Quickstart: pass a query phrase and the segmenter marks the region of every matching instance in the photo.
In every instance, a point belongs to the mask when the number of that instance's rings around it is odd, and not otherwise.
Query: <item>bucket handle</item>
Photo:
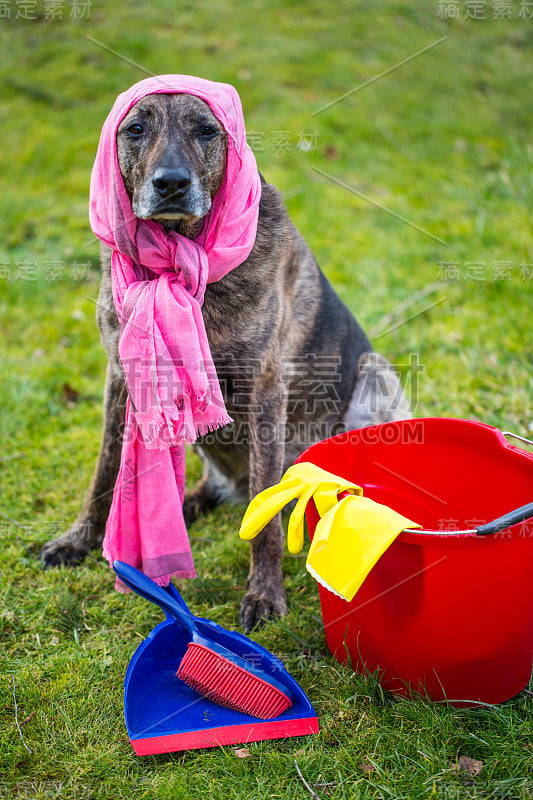
[[[509,437],[512,437],[532,446],[533,446],[533,441],[529,439],[510,431],[502,431],[502,435]]]
[[[533,502],[515,509],[487,523],[482,524],[475,528],[469,529],[448,531],[404,528],[403,532],[407,533],[442,536],[456,536],[468,534],[475,534],[482,536],[493,534],[533,517]]]
[[[533,516],[533,503],[529,503],[502,516],[493,521],[477,527],[476,531],[478,535],[488,535],[496,533],[513,525],[526,520]],[[509,431],[502,431],[502,435],[517,439],[529,445],[533,445],[533,441],[522,436]]]
[[[490,535],[498,532],[533,517],[533,502],[532,502],[511,511],[490,522],[481,525],[475,528],[469,529],[449,531],[440,531],[421,529],[403,529],[405,533],[446,536],[455,536],[469,534],[476,534],[482,536]],[[508,431],[501,431],[503,436],[511,437],[533,446],[533,441],[515,433]]]

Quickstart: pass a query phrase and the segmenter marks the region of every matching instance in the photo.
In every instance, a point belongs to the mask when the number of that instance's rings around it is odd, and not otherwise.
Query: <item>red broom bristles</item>
[[[190,642],[176,674],[186,684],[214,702],[262,719],[270,719],[278,716],[291,706],[291,700],[284,693],[261,678],[233,663],[216,652],[200,644]]]

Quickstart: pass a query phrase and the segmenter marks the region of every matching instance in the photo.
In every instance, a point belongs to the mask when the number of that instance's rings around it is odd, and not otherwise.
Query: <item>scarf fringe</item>
[[[196,438],[204,436],[213,431],[228,424],[231,424],[235,421],[225,412],[221,414],[219,419],[213,422],[209,423],[202,423],[199,425],[197,425],[196,434]]]
[[[190,570],[180,570],[161,576],[149,576],[155,583],[161,586],[168,586],[170,583],[172,578],[175,577],[178,579],[192,579],[197,577],[197,572],[194,569]]]
[[[199,423],[193,428],[180,419],[180,429],[176,428],[177,419],[169,418],[163,410],[159,410],[155,419],[146,425],[137,417],[137,423],[141,431],[145,447],[150,450],[165,451],[172,447],[179,446],[185,442],[193,444],[201,437],[219,428],[230,424],[234,421],[224,409],[215,417],[211,420]]]

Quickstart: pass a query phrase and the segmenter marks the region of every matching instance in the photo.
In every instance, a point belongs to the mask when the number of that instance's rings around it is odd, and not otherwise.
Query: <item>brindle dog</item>
[[[206,330],[227,408],[235,423],[200,440],[196,447],[205,464],[203,479],[184,497],[184,516],[189,526],[200,513],[231,497],[246,500],[279,481],[283,472],[312,442],[340,431],[410,416],[409,407],[393,369],[387,360],[374,352],[364,332],[327,282],[308,246],[289,219],[278,190],[263,180],[256,242],[248,259],[218,282],[208,284],[203,309]],[[188,94],[155,94],[138,101],[121,123],[117,136],[119,164],[134,212],[139,218],[158,220],[164,226],[194,239],[224,178],[227,135],[205,102]],[[69,530],[43,547],[41,556],[45,566],[75,563],[101,543],[119,465],[126,390],[117,352],[119,325],[112,301],[110,274],[110,251],[102,247],[103,275],[97,309],[97,321],[109,360],[104,399],[105,412],[103,438],[95,472],[78,517]],[[267,617],[287,611],[281,568],[284,540],[279,515],[251,544],[251,563],[246,592],[241,604],[241,619],[246,630]]]

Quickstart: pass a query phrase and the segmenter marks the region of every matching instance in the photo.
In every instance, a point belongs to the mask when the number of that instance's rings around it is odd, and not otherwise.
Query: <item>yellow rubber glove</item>
[[[291,553],[298,553],[303,547],[303,519],[307,504],[312,496],[320,516],[308,554],[306,567],[319,583],[348,601],[352,600],[357,591],[376,562],[404,528],[415,528],[421,526],[383,505],[362,496],[362,488],[307,462],[303,462],[288,469],[280,483],[261,492],[250,503],[243,519],[239,534],[241,538],[248,540],[256,536],[288,502],[298,498],[296,506],[290,517],[288,531],[288,546]],[[342,492],[350,492],[348,496],[339,501],[337,495]]]
[[[388,507],[363,496],[346,496],[323,516],[317,524],[308,555],[306,567],[316,580],[331,591],[345,599],[351,601],[375,564],[404,528],[422,527]]]
[[[304,541],[304,532],[303,521],[306,507],[310,497],[314,498],[320,516],[324,516],[338,501],[338,493],[345,491],[362,495],[363,491],[359,486],[332,474],[309,462],[304,462],[294,465],[287,470],[280,483],[261,492],[251,501],[243,518],[239,534],[242,539],[249,540],[255,537],[274,517],[287,504],[298,497],[298,502],[290,517],[288,531],[288,547],[290,552],[295,554],[301,551]]]

